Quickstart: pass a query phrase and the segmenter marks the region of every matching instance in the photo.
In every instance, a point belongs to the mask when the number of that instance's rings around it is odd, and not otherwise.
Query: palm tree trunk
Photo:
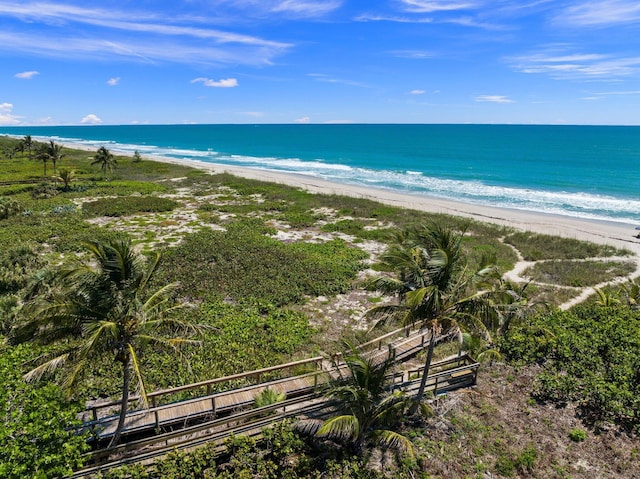
[[[130,358],[128,354],[123,362],[123,385],[121,405],[120,413],[118,423],[113,437],[108,446],[108,448],[117,446],[120,440],[121,434],[125,424],[129,394],[129,390],[131,379],[131,370],[129,366]]]
[[[425,365],[419,389],[416,398],[416,400],[409,410],[409,414],[411,415],[416,413],[421,402],[424,396],[428,374],[432,360],[435,344],[435,333],[433,329],[432,329],[426,358]]]

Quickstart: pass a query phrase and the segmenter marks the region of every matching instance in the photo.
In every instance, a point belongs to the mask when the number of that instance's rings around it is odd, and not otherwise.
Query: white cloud
[[[402,4],[404,4],[406,11],[417,13],[429,13],[443,11],[451,11],[475,8],[478,3],[470,2],[435,1],[415,0],[401,0]]]
[[[415,95],[421,95],[425,93],[425,90],[415,89],[411,91],[410,94]]]
[[[100,124],[103,122],[97,115],[93,114],[88,114],[79,122],[82,124],[91,124],[95,125],[96,124]]]
[[[120,81],[120,77],[113,77],[106,81],[107,85],[112,86],[116,86],[118,85]]]
[[[514,101],[505,96],[499,95],[480,95],[475,98],[476,103],[477,102],[482,102],[503,103],[513,103]]]
[[[296,123],[302,124],[306,124],[310,123],[311,120],[309,116],[304,116],[293,121]]]
[[[538,53],[508,59],[514,69],[523,73],[533,74],[538,73],[547,74],[556,79],[576,79],[603,80],[607,81],[615,78],[629,76],[640,73],[640,56],[634,57],[619,57],[612,55],[602,54],[566,53],[560,49],[551,48]]]
[[[26,72],[21,72],[14,75],[15,78],[22,79],[31,79],[36,76],[39,75],[39,71],[24,71]]]
[[[417,59],[426,59],[431,58],[435,56],[432,52],[421,50],[398,50],[392,52],[393,55],[400,58]]]
[[[344,85],[360,87],[365,88],[370,88],[370,86],[359,82],[337,78],[331,77],[329,75],[318,73],[310,73],[306,75],[311,77],[320,82],[330,83],[337,84],[344,84]]]
[[[332,0],[278,0],[271,10],[277,13],[289,13],[297,16],[312,17],[322,16],[337,9],[342,5],[342,1]]]
[[[341,0],[227,0],[226,4],[230,4],[233,8],[243,10],[243,16],[264,16],[265,14],[272,13],[278,14],[280,18],[284,16],[291,18],[311,18],[321,17],[341,7],[344,2]]]
[[[640,22],[640,3],[636,0],[594,0],[596,1],[577,2],[573,5],[563,10],[555,19],[557,23],[566,23],[577,26],[583,26],[587,27],[600,26],[604,27],[616,25]]]
[[[272,58],[289,48],[291,44],[210,28],[193,26],[198,23],[208,25],[215,23],[215,19],[203,17],[163,16],[155,12],[120,11],[116,9],[87,8],[49,3],[25,2],[20,4],[0,2],[0,17],[10,17],[27,25],[38,24],[43,33],[27,34],[25,29],[16,28],[13,32],[6,28],[0,34],[0,49],[42,56],[89,59],[111,59],[115,57],[141,62],[167,61],[181,63],[220,64],[251,64],[260,65],[271,64]],[[91,39],[75,33],[85,25],[101,27],[100,34]]]
[[[2,102],[4,103],[0,103],[0,125],[16,125],[20,123],[19,119],[20,118],[12,114],[13,108],[13,104],[6,102]]]
[[[238,83],[237,79],[233,78],[214,80],[202,77],[194,79],[190,83],[203,83],[206,87],[229,88],[237,87]]]

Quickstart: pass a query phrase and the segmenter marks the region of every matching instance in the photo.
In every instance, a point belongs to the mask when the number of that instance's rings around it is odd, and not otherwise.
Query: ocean
[[[21,137],[27,134],[39,140],[51,138],[57,141],[91,147],[105,146],[114,152],[132,153],[136,150],[145,155],[187,159],[312,176],[344,184],[358,185],[479,204],[640,225],[640,127],[604,126],[470,125],[354,124],[350,125],[145,125],[109,126],[0,127],[0,133]]]

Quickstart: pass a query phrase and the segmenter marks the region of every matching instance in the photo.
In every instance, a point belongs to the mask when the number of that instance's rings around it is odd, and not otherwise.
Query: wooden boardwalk
[[[238,408],[230,414],[217,418],[212,416],[195,424],[142,439],[130,440],[112,449],[101,449],[88,454],[85,462],[87,466],[71,475],[71,479],[91,477],[100,472],[126,464],[139,463],[149,463],[175,450],[188,451],[198,448],[205,444],[214,444],[215,451],[222,452],[224,448],[224,442],[231,434],[259,437],[265,427],[288,418],[326,418],[332,411],[332,402],[320,394],[318,388],[311,387],[308,391],[294,398],[289,398],[282,402],[259,408]],[[427,390],[437,395],[460,388],[475,385],[477,378],[478,364],[466,355],[452,357],[433,363],[427,381]],[[416,394],[424,367],[420,367],[394,373],[390,376],[394,389],[400,389],[409,394]],[[194,403],[203,398],[195,398]]]
[[[340,355],[335,355],[332,362],[322,357],[316,357],[202,382],[154,392],[148,394],[150,408],[130,411],[127,415],[122,433],[124,441],[129,436],[185,427],[196,422],[209,420],[252,405],[257,395],[268,388],[285,394],[287,398],[293,398],[312,391],[320,384],[341,374],[336,365],[341,369],[345,367],[340,361]],[[430,337],[428,331],[402,328],[358,346],[366,353],[381,361],[391,358],[399,362],[405,361],[421,351]],[[119,402],[115,401],[94,405],[83,414],[84,428],[91,430],[97,441],[105,441],[114,434],[118,420]],[[314,370],[308,373],[299,375],[287,375],[283,378],[218,392],[211,392],[222,385],[252,379],[258,382],[263,375],[289,371],[302,367]],[[171,396],[188,391],[197,396],[192,399],[169,402]],[[139,399],[134,397],[131,401]]]

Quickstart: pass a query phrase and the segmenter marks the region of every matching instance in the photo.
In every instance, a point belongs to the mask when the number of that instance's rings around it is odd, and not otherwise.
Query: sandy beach
[[[390,190],[337,183],[309,176],[243,167],[218,164],[188,159],[180,159],[156,156],[146,156],[145,159],[183,165],[198,168],[211,173],[227,173],[246,178],[282,184],[301,188],[313,193],[332,194],[364,198],[394,206],[424,211],[465,217],[477,220],[516,228],[520,230],[588,241],[629,249],[640,257],[640,239],[635,236],[640,232],[634,229],[639,225],[585,219],[513,209],[472,204],[422,195],[395,192]],[[64,142],[65,147],[95,152],[94,148]],[[129,152],[113,150],[115,154],[131,156]]]
[[[203,162],[194,160],[184,160],[169,158],[154,157],[148,159],[196,167],[212,173],[228,173],[247,178],[283,184],[290,186],[299,187],[311,192],[318,193],[342,195],[369,199],[394,206],[424,211],[454,215],[516,228],[522,230],[600,243],[628,249],[640,256],[640,239],[636,238],[635,225],[622,223],[591,220],[511,209],[477,205],[431,197],[393,192],[389,190],[342,184],[306,176]]]

